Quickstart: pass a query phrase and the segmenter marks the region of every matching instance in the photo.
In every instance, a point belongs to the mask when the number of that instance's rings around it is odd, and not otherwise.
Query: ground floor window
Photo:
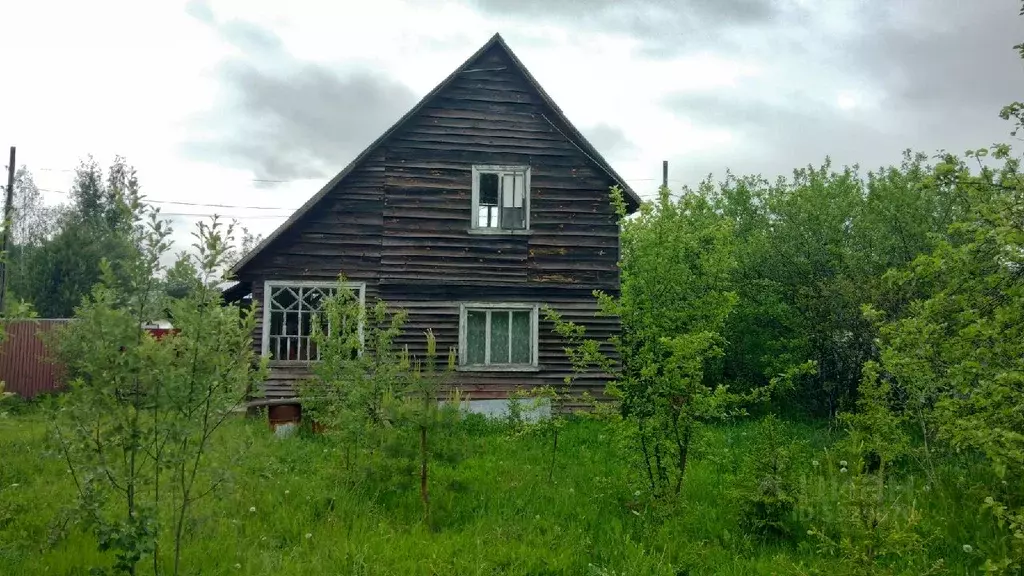
[[[460,337],[459,366],[466,369],[516,370],[537,367],[538,317],[538,306],[534,304],[484,303],[465,303],[460,306]]]
[[[275,361],[316,361],[320,359],[320,353],[312,337],[312,327],[325,299],[335,294],[339,285],[335,282],[283,281],[266,281],[264,293],[262,353]],[[345,284],[361,302],[365,302],[365,285],[361,283],[349,283]],[[329,332],[331,327],[324,325],[323,329]]]

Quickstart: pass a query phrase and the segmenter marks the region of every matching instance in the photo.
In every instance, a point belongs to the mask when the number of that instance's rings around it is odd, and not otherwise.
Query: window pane
[[[514,207],[515,193],[515,182],[516,176],[513,174],[504,174],[502,177],[502,184],[501,188],[502,192],[502,207]]]
[[[485,360],[486,334],[486,313],[483,311],[472,311],[467,311],[467,349],[466,353],[467,355],[465,362],[468,364],[483,364]]]
[[[509,362],[509,312],[505,311],[491,311],[491,337],[490,364],[501,364]]]
[[[318,288],[305,288],[303,293],[302,306],[302,310],[320,310],[324,296],[323,292]]]
[[[501,227],[505,229],[525,229],[525,210],[521,207],[502,207],[501,222]]]
[[[270,315],[270,335],[274,336],[282,334],[283,326],[283,317],[284,313],[279,311],[272,311]]]
[[[499,198],[499,178],[497,174],[489,173],[484,173],[479,175],[480,180],[479,185],[479,203],[481,206],[486,205],[497,205]]]
[[[498,213],[499,209],[498,206],[479,206],[478,221],[477,226],[483,228],[494,228],[498,227]]]
[[[527,364],[532,362],[532,337],[531,322],[532,312],[528,311],[513,311],[512,316],[511,345],[511,361],[514,363],[520,363]]]
[[[296,293],[290,288],[282,287],[280,288],[274,288],[272,293],[273,305],[275,308],[282,309],[289,309],[297,306],[298,300]]]

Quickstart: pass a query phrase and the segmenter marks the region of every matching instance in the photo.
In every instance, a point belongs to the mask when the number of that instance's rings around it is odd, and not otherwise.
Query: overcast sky
[[[867,168],[899,161],[901,149],[962,151],[1009,140],[1010,125],[997,117],[1001,105],[1024,98],[1024,63],[1011,48],[1024,39],[1019,0],[475,0],[272,1],[266,0],[112,1],[35,0],[3,3],[0,51],[5,59],[0,97],[0,146],[17,145],[19,165],[27,164],[50,202],[60,202],[79,158],[91,152],[104,164],[120,153],[138,168],[144,191],[153,200],[278,208],[270,210],[163,204],[162,211],[237,215],[252,231],[267,234],[493,34],[501,35],[572,121],[641,195],[651,196],[660,180],[661,160],[669,160],[672,187],[695,183],[711,172],[782,174],[830,155],[836,164],[858,163]]]

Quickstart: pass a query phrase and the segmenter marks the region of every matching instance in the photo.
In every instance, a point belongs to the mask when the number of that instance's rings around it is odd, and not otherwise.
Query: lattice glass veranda
[[[268,350],[273,360],[294,361],[315,361],[320,359],[320,353],[312,337],[312,324],[322,308],[325,299],[336,294],[336,288],[323,286],[282,286],[271,286],[269,302],[270,320],[270,328],[268,336]],[[321,318],[321,328],[329,334],[332,327],[326,325],[326,319]]]

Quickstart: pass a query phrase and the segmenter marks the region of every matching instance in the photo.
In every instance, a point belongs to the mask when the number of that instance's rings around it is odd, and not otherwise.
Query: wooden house
[[[253,338],[264,355],[271,357],[271,374],[265,385],[264,398],[280,405],[295,397],[294,382],[308,376],[317,353],[309,338],[309,323],[319,300],[343,273],[356,293],[368,303],[379,298],[410,313],[406,333],[399,342],[415,354],[424,352],[424,330],[433,329],[440,349],[458,348],[458,371],[453,381],[476,407],[487,410],[517,387],[562,383],[570,368],[561,342],[540,309],[549,304],[567,319],[586,325],[591,336],[605,339],[619,329],[616,319],[596,317],[595,288],[615,294],[619,288],[619,226],[608,196],[612,185],[623,188],[630,211],[638,208],[639,198],[566,117],[497,34],[367,148],[233,268],[239,283],[231,293],[250,296],[262,306],[262,320]],[[575,390],[601,394],[604,383],[599,373],[578,378]],[[604,90],[610,87],[596,84],[589,89]]]

